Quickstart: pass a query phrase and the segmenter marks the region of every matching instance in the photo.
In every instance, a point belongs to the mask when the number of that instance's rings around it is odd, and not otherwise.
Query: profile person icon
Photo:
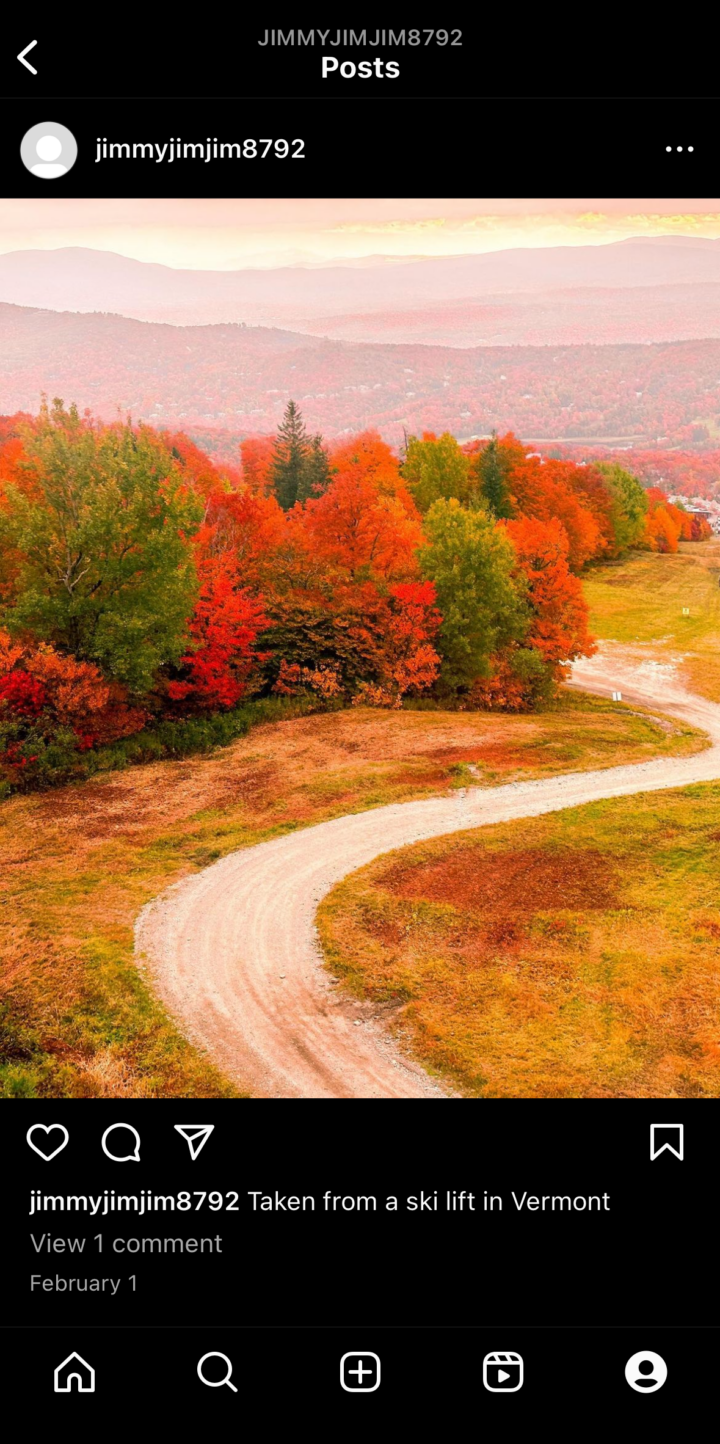
[[[24,135],[20,148],[22,162],[32,175],[42,180],[54,180],[67,174],[74,164],[78,153],[77,143],[71,132],[65,127],[55,122],[46,122],[34,126]]]
[[[638,1388],[653,1388],[657,1382],[654,1365],[651,1359],[645,1358],[637,1364],[638,1374],[635,1379],[635,1386]]]
[[[625,1375],[627,1382],[634,1391],[647,1394],[655,1392],[663,1386],[667,1378],[668,1371],[666,1362],[661,1355],[649,1350],[644,1350],[633,1355],[627,1362],[625,1369]]]
[[[31,168],[33,174],[44,178],[51,179],[66,173],[68,168],[62,162],[62,143],[56,136],[49,134],[39,138],[35,147],[38,160]]]

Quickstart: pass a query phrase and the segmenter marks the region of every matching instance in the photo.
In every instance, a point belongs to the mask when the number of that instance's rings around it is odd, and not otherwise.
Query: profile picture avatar
[[[32,174],[43,179],[56,179],[66,174],[75,163],[78,151],[77,143],[72,133],[64,126],[56,122],[44,122],[36,125],[26,132],[22,140],[20,149],[22,162]]]
[[[645,1393],[655,1392],[663,1386],[667,1378],[668,1370],[664,1359],[657,1353],[650,1351],[643,1351],[634,1354],[627,1362],[625,1370],[625,1376],[627,1381],[636,1392]]]

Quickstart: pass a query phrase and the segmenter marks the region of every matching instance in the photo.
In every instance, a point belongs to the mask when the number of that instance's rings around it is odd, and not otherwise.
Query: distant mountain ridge
[[[347,265],[223,271],[177,269],[88,248],[16,251],[0,255],[0,302],[58,310],[111,312],[137,319],[196,325],[237,321],[302,330],[339,334],[337,317],[367,317],[367,335],[354,339],[381,340],[384,313],[416,312],[456,305],[473,306],[489,298],[507,297],[507,304],[519,308],[505,339],[522,343],[523,307],[542,294],[548,295],[547,310],[552,311],[553,293],[603,288],[636,293],[631,309],[638,314],[638,340],[648,306],[641,292],[662,287],[720,285],[720,240],[669,236],[574,247],[526,248],[450,258],[416,259],[356,267]],[[457,326],[451,319],[439,326],[444,344],[453,344]],[[550,345],[558,340],[551,323],[545,328]],[[488,339],[478,333],[477,343]]]
[[[526,441],[581,438],[616,444],[699,444],[716,435],[720,424],[720,338],[655,344],[451,347],[441,345],[353,343],[295,333],[286,329],[227,324],[190,327],[139,321],[111,314],[61,312],[0,303],[0,412],[37,411],[41,393],[58,396],[107,420],[128,412],[136,419],[197,434],[224,433],[232,438],[275,431],[288,398],[299,402],[309,428],[333,437],[373,426],[398,445],[404,432],[448,430],[461,437],[513,429]]]

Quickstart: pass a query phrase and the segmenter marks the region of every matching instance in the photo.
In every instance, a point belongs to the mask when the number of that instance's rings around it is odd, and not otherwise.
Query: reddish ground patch
[[[450,764],[464,762],[486,767],[507,769],[542,765],[548,761],[552,754],[545,748],[534,747],[520,742],[516,744],[497,742],[474,747],[451,746],[432,750],[426,755],[434,761]]]
[[[486,936],[487,943],[496,946],[511,947],[525,939],[526,935],[525,928],[511,917],[500,917],[495,920],[488,929]]]
[[[51,828],[61,825],[64,833],[72,831],[97,842],[113,837],[129,837],[146,830],[149,825],[171,822],[185,811],[244,805],[252,812],[265,810],[270,799],[280,791],[282,773],[275,760],[253,764],[233,760],[228,748],[225,753],[176,763],[163,762],[150,767],[133,769],[126,774],[127,781],[120,782],[100,776],[83,785],[72,785],[43,794],[36,801],[36,816],[41,826]]]
[[[241,802],[254,810],[263,810],[267,805],[268,799],[280,790],[282,777],[280,765],[273,761],[253,766],[237,766],[223,775],[215,778],[215,785],[208,801],[209,806],[227,805],[230,803]]]
[[[700,917],[694,920],[694,925],[700,930],[706,933],[713,938],[720,939],[720,924],[714,919],[706,917]]]
[[[101,811],[105,812],[131,802],[136,806],[136,789],[129,785],[103,779],[93,788],[82,792],[78,784],[42,794],[37,803],[38,810],[42,818],[64,820],[83,814]]]
[[[406,928],[402,925],[394,923],[388,920],[380,920],[372,918],[366,918],[363,923],[364,929],[367,933],[388,947],[397,948],[406,939]]]
[[[428,786],[437,787],[450,782],[450,773],[448,769],[440,767],[436,768],[418,766],[420,767],[397,771],[392,774],[392,782],[397,785],[419,787]]]
[[[447,857],[410,868],[396,866],[379,878],[380,885],[399,896],[450,903],[458,908],[476,910],[484,914],[503,914],[507,918],[555,909],[605,910],[618,904],[617,873],[605,854],[595,850],[522,850],[491,853],[470,847],[455,850]]]

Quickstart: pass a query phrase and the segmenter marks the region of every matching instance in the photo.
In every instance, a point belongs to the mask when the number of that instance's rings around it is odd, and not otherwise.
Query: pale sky
[[[669,234],[720,238],[720,200],[494,199],[389,199],[89,200],[45,197],[0,201],[0,252],[82,246],[176,267],[229,270],[252,266],[360,261],[376,256],[451,256],[530,246],[601,244],[630,237]]]

